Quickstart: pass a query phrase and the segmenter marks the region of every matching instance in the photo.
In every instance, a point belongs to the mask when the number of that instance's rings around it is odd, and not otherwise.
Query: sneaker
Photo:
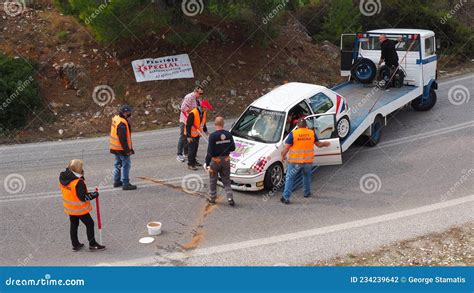
[[[188,169],[195,171],[199,169],[197,167],[192,165],[188,165]]]
[[[106,248],[106,247],[97,243],[96,243],[92,245],[89,245],[89,249],[92,251],[96,251],[105,250]]]
[[[115,187],[113,188],[122,187],[123,183],[122,185],[122,182],[116,182],[116,184],[115,182],[113,186]]]
[[[230,206],[234,206],[235,204],[234,200],[232,199],[228,199],[228,203]]]
[[[178,155],[176,159],[178,160],[176,161],[185,162],[185,157],[182,155]]]
[[[79,244],[78,246],[73,246],[72,251],[75,252],[79,251],[80,250],[84,247],[84,244],[80,243]]]
[[[127,185],[123,185],[122,189],[125,190],[136,190],[137,188],[137,186],[135,185],[129,184],[125,184]]]
[[[312,196],[311,192],[310,194],[304,195],[304,198],[308,198],[312,197]]]
[[[214,198],[208,197],[207,199],[210,204],[215,204],[216,203],[216,199]]]
[[[197,162],[196,161],[195,166],[199,167],[203,166],[201,163]]]
[[[285,197],[281,197],[280,200],[282,203],[286,204],[290,204],[290,201],[289,200],[284,198]]]

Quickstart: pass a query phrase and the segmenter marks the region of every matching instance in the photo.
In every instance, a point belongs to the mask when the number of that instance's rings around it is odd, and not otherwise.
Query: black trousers
[[[197,163],[196,158],[197,154],[199,145],[199,136],[194,138],[193,139],[188,145],[188,164],[189,166],[193,166]]]
[[[180,129],[179,127],[180,134],[178,142],[177,151],[177,155],[188,155],[188,144],[186,138],[185,134],[184,136],[185,123],[181,122],[180,123]]]
[[[73,247],[77,247],[80,243],[78,239],[78,233],[79,221],[80,221],[86,226],[87,236],[90,245],[94,245],[95,243],[94,226],[94,221],[89,213],[86,214],[81,216],[74,216],[70,215],[70,234],[71,240]]]

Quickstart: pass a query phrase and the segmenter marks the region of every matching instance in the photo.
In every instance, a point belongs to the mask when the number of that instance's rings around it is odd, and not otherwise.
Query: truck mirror
[[[436,41],[436,49],[440,49],[441,47],[441,40],[437,38]]]

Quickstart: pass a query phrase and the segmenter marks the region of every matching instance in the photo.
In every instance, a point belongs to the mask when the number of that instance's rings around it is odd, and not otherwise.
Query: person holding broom
[[[74,159],[69,164],[65,171],[61,172],[59,178],[59,187],[62,193],[64,212],[69,215],[70,223],[70,235],[72,243],[72,249],[74,252],[78,251],[84,247],[84,244],[80,243],[78,237],[79,220],[86,226],[89,248],[91,251],[104,250],[106,247],[96,242],[94,232],[94,221],[90,214],[92,208],[90,201],[98,197],[99,195],[98,191],[92,192],[88,192],[84,179],[83,161]]]

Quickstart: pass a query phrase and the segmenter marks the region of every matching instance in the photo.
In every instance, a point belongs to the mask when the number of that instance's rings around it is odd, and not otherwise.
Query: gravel
[[[412,239],[386,245],[375,251],[367,252],[359,254],[349,254],[343,257],[320,261],[310,264],[314,266],[474,266],[474,222],[457,227],[455,227],[441,233],[435,233],[422,236]]]

